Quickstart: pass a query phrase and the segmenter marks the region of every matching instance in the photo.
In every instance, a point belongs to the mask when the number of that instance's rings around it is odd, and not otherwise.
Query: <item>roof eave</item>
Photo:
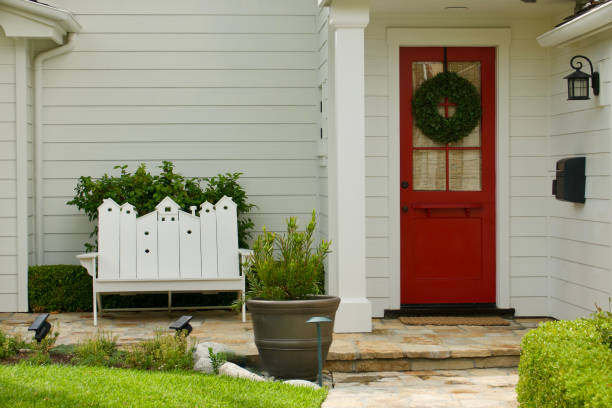
[[[612,28],[612,2],[608,2],[564,24],[537,37],[538,43],[543,47],[562,47]]]
[[[4,31],[7,37],[16,37],[40,39],[50,39],[59,44],[63,43],[65,35],[70,32],[77,33],[81,31],[81,26],[70,11],[35,2],[24,0],[3,0],[0,4],[0,25]]]

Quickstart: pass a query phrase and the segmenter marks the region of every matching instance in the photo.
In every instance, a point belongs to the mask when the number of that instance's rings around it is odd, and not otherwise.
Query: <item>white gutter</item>
[[[34,2],[27,0],[1,0],[0,3],[26,12],[33,13],[37,16],[49,19],[57,23],[68,32],[76,32],[80,31],[81,27],[70,11],[61,8],[38,2]]]
[[[608,29],[612,28],[612,2],[608,2],[587,12],[564,24],[537,37],[538,44],[543,47],[563,47]]]
[[[43,110],[43,63],[47,60],[69,52],[74,48],[76,42],[77,34],[73,32],[68,33],[67,42],[58,47],[39,53],[34,60],[34,114],[33,118],[34,122],[34,133],[33,137],[34,149],[34,168],[35,212],[35,226],[36,240],[35,244],[36,254],[36,264],[40,265],[44,263],[43,236],[43,182]]]

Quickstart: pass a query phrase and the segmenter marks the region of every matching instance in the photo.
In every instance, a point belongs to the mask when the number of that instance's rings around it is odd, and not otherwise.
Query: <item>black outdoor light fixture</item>
[[[176,330],[177,334],[181,331],[185,330],[186,332],[186,336],[190,336],[189,335],[192,331],[192,327],[189,323],[189,322],[192,318],[192,316],[183,315],[177,320],[170,325],[169,328],[172,329]]]
[[[39,343],[46,337],[49,332],[51,328],[50,323],[46,321],[50,314],[46,313],[47,314],[42,314],[38,315],[34,321],[28,329],[28,331],[35,331],[34,337]]]
[[[589,92],[589,78],[591,81],[591,85],[594,95],[599,95],[600,85],[599,76],[599,72],[593,70],[593,66],[590,60],[586,56],[580,55],[575,55],[570,61],[570,66],[576,71],[564,77],[568,83],[568,100],[586,100],[590,99]],[[587,61],[590,67],[591,73],[590,75],[581,71],[583,64],[580,60],[575,62],[576,59],[583,59]]]

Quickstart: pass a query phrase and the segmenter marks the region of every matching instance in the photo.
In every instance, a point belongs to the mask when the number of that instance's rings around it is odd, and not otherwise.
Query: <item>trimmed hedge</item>
[[[40,266],[30,266],[29,271],[28,285],[29,297],[29,307],[32,312],[79,312],[92,310],[92,279],[84,267],[73,265],[44,265]]]
[[[610,330],[612,326],[612,314],[599,311],[592,319],[579,319],[572,321],[562,321],[548,322],[526,334],[522,341],[522,349],[519,367],[519,381],[517,387],[517,396],[521,407],[556,408],[568,407],[605,408],[612,407],[612,345],[610,341]]]
[[[92,280],[84,267],[73,265],[44,265],[29,267],[29,307],[31,312],[80,312],[92,310]],[[168,300],[167,294],[139,294],[126,296],[116,295],[105,295],[102,299],[104,308],[139,308],[166,307]],[[236,298],[236,294],[231,292],[205,295],[198,293],[177,293],[172,295],[172,305],[176,307],[232,305]]]

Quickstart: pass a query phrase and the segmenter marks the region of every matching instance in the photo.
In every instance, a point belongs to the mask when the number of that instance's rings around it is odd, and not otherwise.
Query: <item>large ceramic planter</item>
[[[316,378],[318,372],[317,351],[317,338],[316,325],[305,323],[308,319],[314,316],[325,316],[332,319],[332,323],[321,323],[322,353],[324,362],[332,341],[333,323],[336,311],[340,302],[340,298],[332,296],[317,296],[306,300],[274,301],[253,299],[246,302],[252,317],[255,339],[263,367],[270,375],[281,378],[298,378],[311,380]]]

